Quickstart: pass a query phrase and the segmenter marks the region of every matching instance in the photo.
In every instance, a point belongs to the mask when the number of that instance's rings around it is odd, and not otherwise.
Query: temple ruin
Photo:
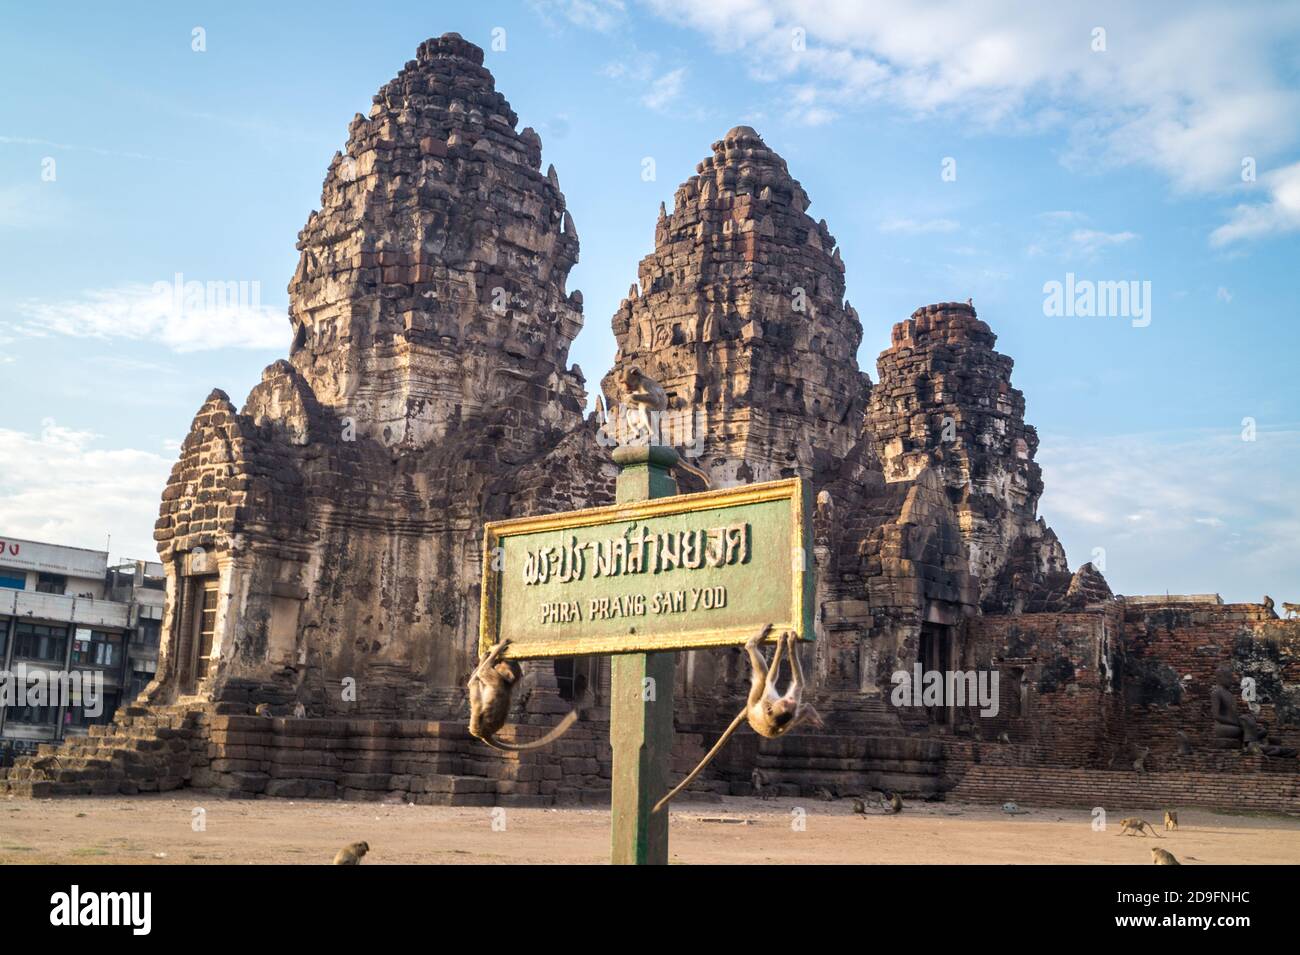
[[[600,386],[600,414],[587,415],[587,381],[567,353],[583,324],[582,295],[565,287],[580,244],[553,166],[542,172],[542,140],[511,111],[474,45],[450,33],[428,42],[349,124],[346,150],[329,162],[320,203],[299,236],[300,262],[289,286],[292,346],[238,407],[216,389],[198,411],[162,497],[155,536],[168,583],[158,679],[109,726],[17,762],[0,785],[25,796],[217,787],[233,796],[331,797],[467,805],[536,805],[609,799],[608,658],[528,662],[515,705],[514,739],[537,737],[587,686],[595,700],[571,735],[546,752],[501,756],[468,737],[465,681],[476,659],[483,522],[612,502],[616,470],[610,456],[623,373],[634,366],[662,383],[692,445],[691,460],[720,487],[798,475],[823,499],[815,524],[818,632],[809,669],[826,729],[769,741],[742,733],[694,787],[699,793],[748,794],[755,765],[776,793],[856,793],[875,786],[923,796],[1070,804],[1098,796],[1236,808],[1300,810],[1296,762],[1216,741],[1210,700],[1221,667],[1253,679],[1259,695],[1247,707],[1279,750],[1300,746],[1300,621],[1282,621],[1265,605],[1116,596],[1091,563],[1071,571],[1062,545],[1037,511],[1043,487],[1036,434],[993,331],[969,302],[928,304],[895,324],[873,380],[856,364],[863,322],[844,296],[845,264],[827,222],[809,217],[810,197],[754,128],[730,129],[662,208],[629,294],[611,318],[618,354]],[[684,652],[678,670],[674,772],[685,772],[733,715],[749,676],[739,649]],[[997,672],[1001,703],[995,716],[979,716],[977,704],[895,705],[893,674],[921,670]]]

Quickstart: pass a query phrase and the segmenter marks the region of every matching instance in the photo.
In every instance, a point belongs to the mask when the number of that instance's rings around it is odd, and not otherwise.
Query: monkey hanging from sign
[[[505,640],[493,646],[480,662],[469,678],[470,716],[469,733],[500,752],[519,752],[533,750],[547,745],[564,735],[578,718],[581,705],[576,705],[554,728],[540,738],[525,744],[508,743],[495,738],[507,721],[514,686],[521,676],[521,670],[516,662],[500,658],[510,641]]]
[[[697,777],[739,727],[741,722],[747,720],[756,733],[767,738],[778,738],[807,719],[820,728],[825,725],[813,706],[802,701],[804,684],[801,666],[796,647],[797,637],[793,632],[784,632],[778,636],[776,648],[769,666],[758,647],[772,630],[772,624],[768,624],[744,645],[752,665],[750,690],[745,707],[739,712],[714,745],[687,777],[655,804],[653,812],[658,812]],[[785,693],[779,693],[775,686],[783,652],[789,658],[791,677]]]

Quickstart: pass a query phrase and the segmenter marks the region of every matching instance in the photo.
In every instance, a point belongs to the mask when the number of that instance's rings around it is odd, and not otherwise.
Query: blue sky
[[[158,494],[194,412],[213,386],[241,402],[265,365],[288,352],[285,288],[298,260],[294,245],[349,121],[427,38],[453,29],[483,47],[499,88],[543,141],[543,161],[555,165],[583,246],[569,286],[583,290],[587,323],[571,354],[593,384],[612,361],[610,318],[651,246],[657,209],[731,125],[750,124],[785,158],[842,247],[849,297],[865,324],[859,362],[872,375],[892,324],[927,302],[972,299],[1010,357],[1041,440],[1047,490],[1040,507],[1076,566],[1103,549],[1106,575],[1119,593],[1220,592],[1228,599],[1300,599],[1300,393],[1296,279],[1300,240],[1300,7],[1281,4],[1077,4],[1077,10],[1013,3],[858,4],[842,0],[656,0],[651,3],[578,1],[519,3],[137,4],[115,11],[94,3],[8,9],[0,40],[0,364],[1,533],[111,549],[114,556],[149,556]],[[1045,315],[1044,283],[1082,280],[1150,282],[1150,319]],[[193,318],[146,307],[152,287],[181,273],[186,280],[260,283],[260,307]]]

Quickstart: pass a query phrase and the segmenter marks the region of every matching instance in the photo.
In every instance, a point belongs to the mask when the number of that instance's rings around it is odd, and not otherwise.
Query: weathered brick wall
[[[1118,730],[1117,698],[1113,690],[1107,648],[1118,635],[1118,611],[1112,608],[1070,613],[1053,613],[978,617],[967,620],[967,668],[980,670],[995,667],[999,673],[1000,708],[996,718],[976,718],[983,739],[990,742],[1005,730],[1016,747],[1017,754],[1028,763],[1083,767],[1104,765]]]
[[[1253,773],[1177,772],[1143,773],[1044,767],[981,765],[971,767],[948,797],[956,800],[1000,804],[1008,800],[1028,806],[1103,807],[1111,814],[1132,809],[1162,810],[1196,807],[1235,811],[1300,812],[1300,776],[1292,773],[1258,771]],[[1247,761],[1255,761],[1254,770],[1264,770],[1260,757],[1243,757]]]
[[[1260,604],[1209,604],[1129,607],[1124,614],[1124,652],[1122,689],[1126,705],[1126,726],[1130,742],[1151,747],[1156,768],[1178,753],[1177,729],[1188,735],[1197,750],[1210,747],[1213,725],[1210,696],[1219,667],[1230,667],[1238,677],[1251,676],[1256,681],[1260,713],[1256,715],[1284,745],[1300,749],[1300,621],[1275,620]],[[1240,712],[1247,712],[1245,703],[1239,703]]]

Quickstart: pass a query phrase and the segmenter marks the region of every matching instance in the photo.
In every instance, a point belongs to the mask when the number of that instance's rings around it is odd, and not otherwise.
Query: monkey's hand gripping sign
[[[810,490],[802,479],[794,479],[486,524],[479,653],[506,640],[505,658],[520,659],[742,645],[767,623],[811,640],[813,631],[813,575],[811,571]]]

